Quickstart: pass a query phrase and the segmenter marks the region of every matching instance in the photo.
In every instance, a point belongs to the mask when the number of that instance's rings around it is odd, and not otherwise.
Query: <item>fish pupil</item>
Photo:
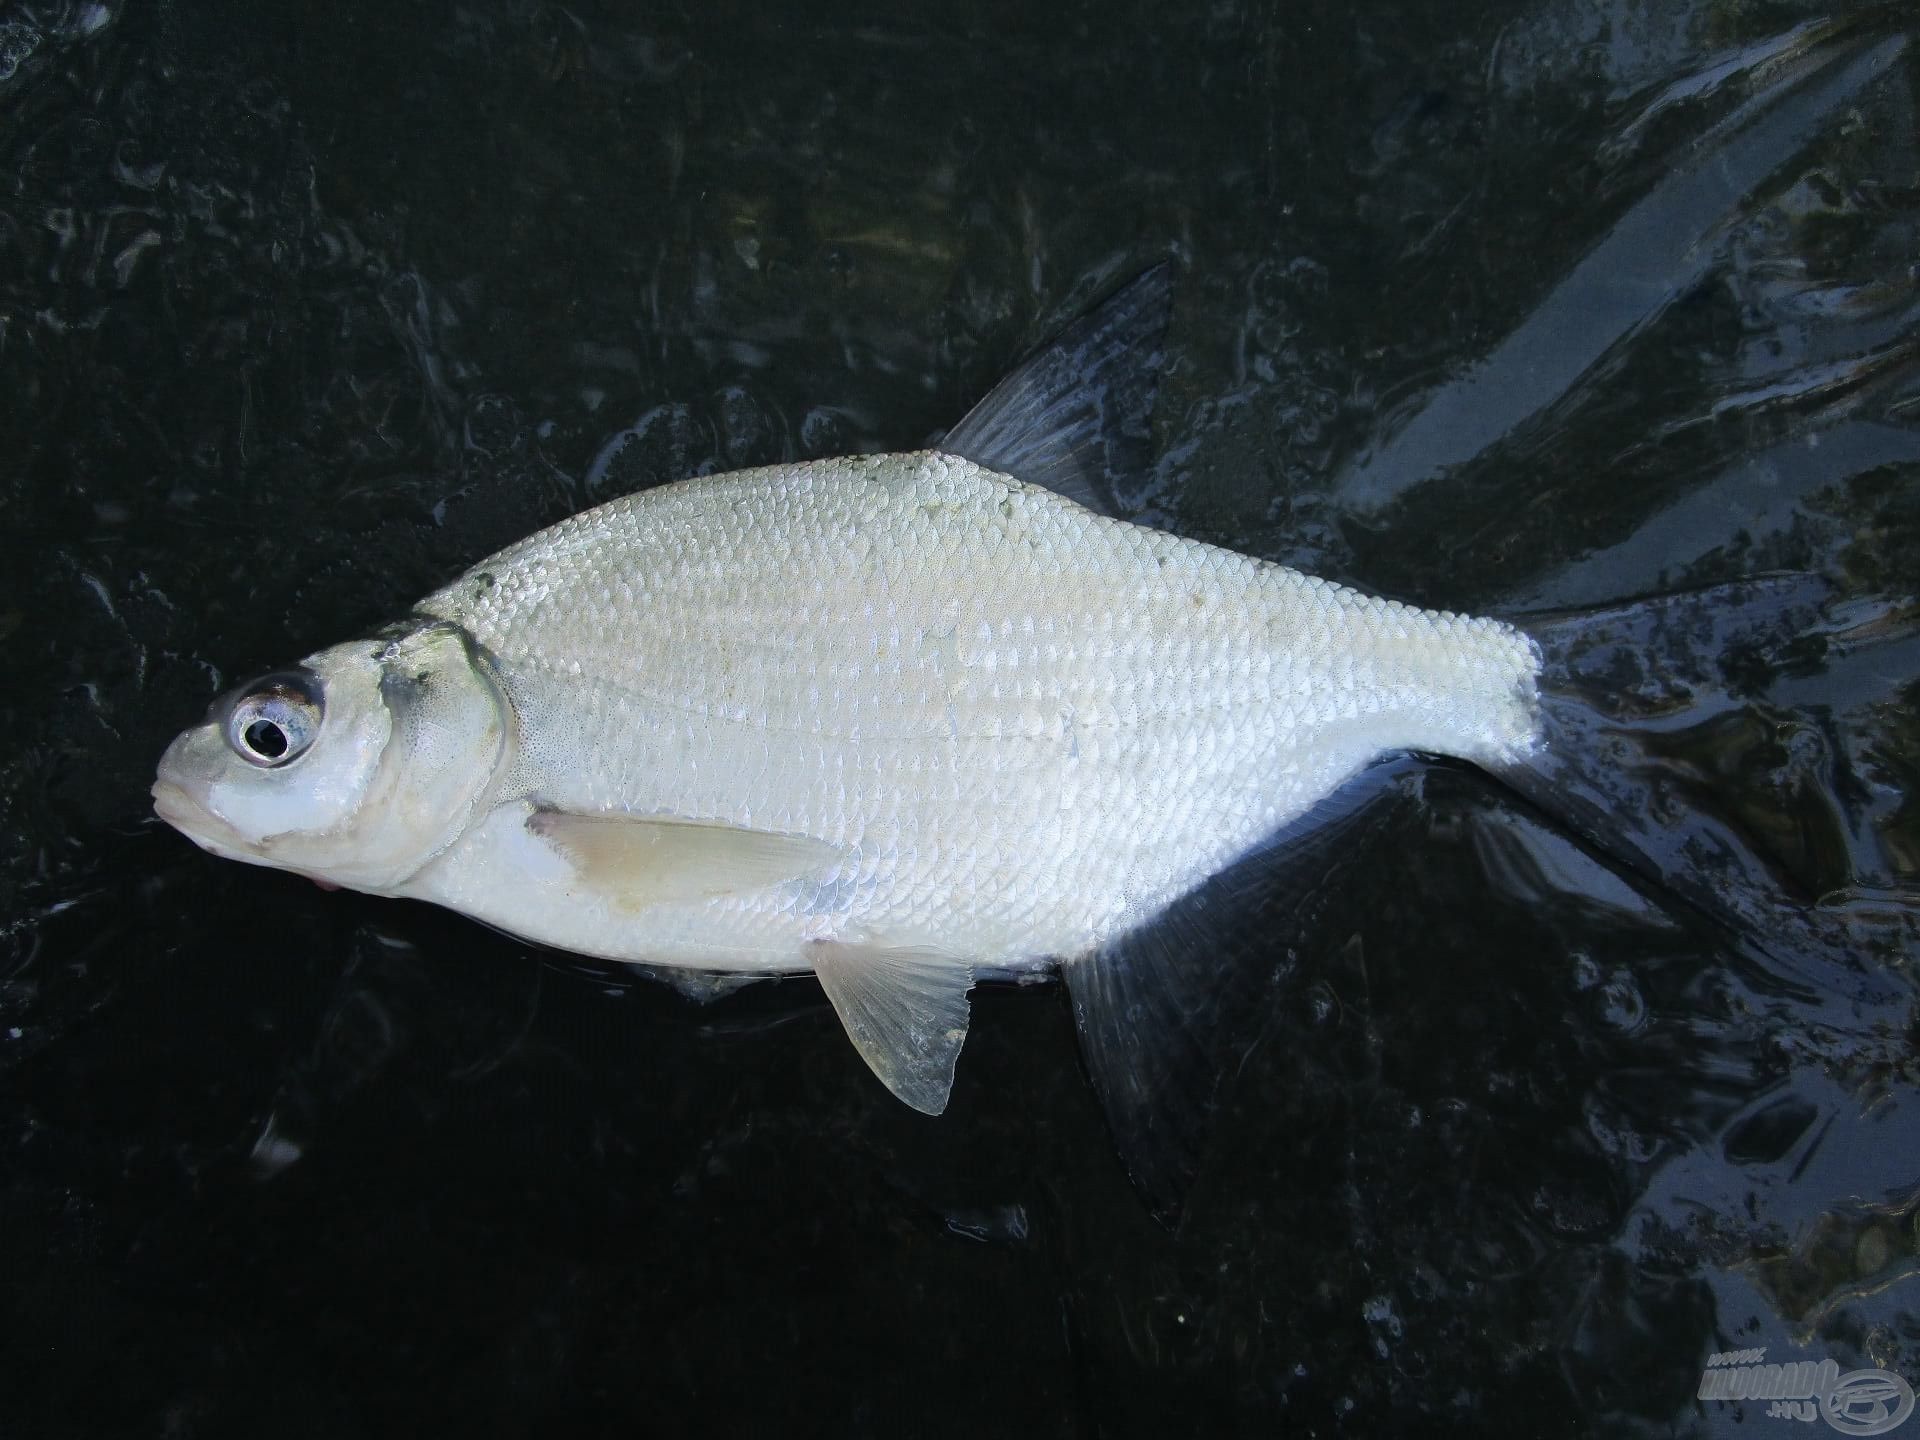
[[[280,725],[268,720],[260,719],[249,724],[244,731],[244,740],[250,750],[266,759],[277,759],[286,753],[289,744],[287,735]]]

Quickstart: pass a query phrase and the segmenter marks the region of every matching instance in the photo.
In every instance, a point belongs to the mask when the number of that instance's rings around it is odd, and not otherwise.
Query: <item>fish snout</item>
[[[169,746],[157,766],[156,778],[150,790],[154,812],[159,818],[211,853],[228,858],[253,859],[260,849],[216,811],[213,805],[203,755],[208,727],[200,725],[181,734]]]

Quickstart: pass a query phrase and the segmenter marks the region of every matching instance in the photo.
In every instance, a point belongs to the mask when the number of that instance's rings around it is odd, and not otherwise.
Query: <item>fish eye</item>
[[[280,766],[299,758],[316,739],[323,715],[322,694],[317,680],[303,673],[283,673],[265,677],[249,686],[232,704],[225,727],[229,746],[242,758],[265,769]]]

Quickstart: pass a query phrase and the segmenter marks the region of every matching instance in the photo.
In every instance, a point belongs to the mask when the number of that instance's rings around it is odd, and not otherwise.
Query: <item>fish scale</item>
[[[492,657],[519,718],[525,762],[506,785],[562,811],[674,817],[810,837],[842,851],[833,874],[718,900],[657,907],[638,917],[583,904],[530,915],[504,882],[502,853],[483,827],[417,875],[410,890],[537,939],[614,959],[704,966],[720,948],[734,966],[779,971],[807,968],[808,942],[840,935],[937,946],[971,962],[1008,970],[1084,952],[1154,911],[1302,812],[1380,751],[1411,747],[1497,762],[1531,744],[1533,649],[1516,630],[1382,601],[1196,541],[1122,523],[955,456],[926,452],[774,466],[652,490],[588,511],[488,558],[418,608],[464,628]]]

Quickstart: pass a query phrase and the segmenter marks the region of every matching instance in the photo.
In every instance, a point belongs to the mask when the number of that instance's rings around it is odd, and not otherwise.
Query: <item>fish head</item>
[[[459,837],[503,764],[513,733],[513,712],[486,656],[459,626],[424,620],[371,639],[334,646],[228,692],[213,703],[203,721],[176,737],[160,761],[152,793],[157,814],[212,854],[302,874],[328,885],[391,892]]]

